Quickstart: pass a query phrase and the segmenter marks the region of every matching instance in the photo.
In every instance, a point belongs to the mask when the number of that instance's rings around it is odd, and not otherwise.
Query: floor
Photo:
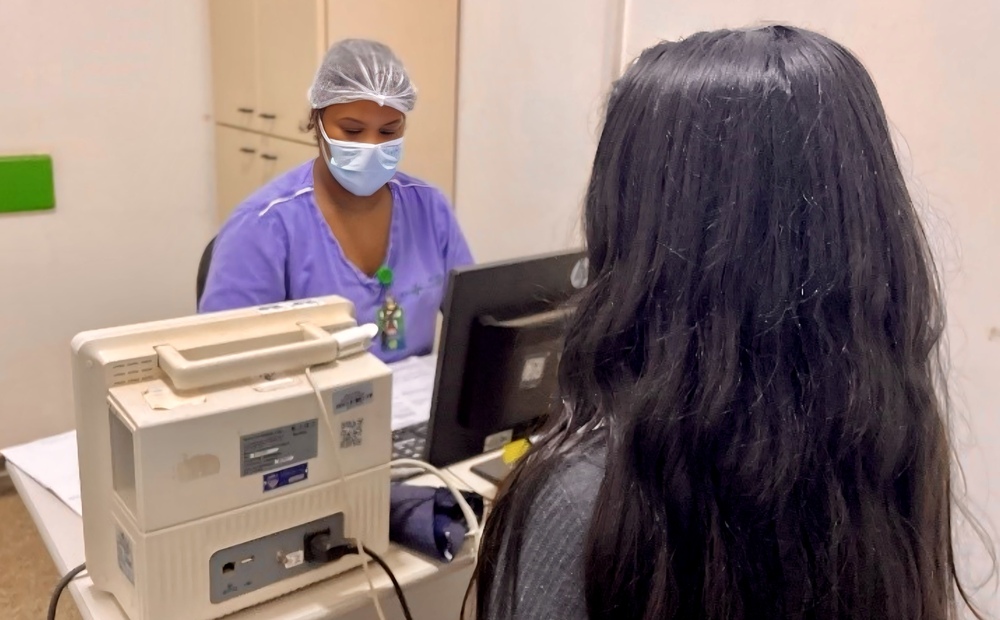
[[[16,492],[9,488],[0,492],[0,608],[2,617],[6,620],[40,620],[45,618],[52,589],[57,583],[59,576],[27,511]],[[65,592],[58,607],[57,620],[81,620],[80,616],[70,595]]]

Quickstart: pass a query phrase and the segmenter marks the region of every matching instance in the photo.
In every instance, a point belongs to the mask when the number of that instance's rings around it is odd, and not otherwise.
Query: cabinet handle
[[[251,108],[248,108],[242,107],[237,109],[239,113],[247,114],[251,114],[255,111]]]
[[[262,113],[258,115],[260,118],[268,120],[273,120],[277,117],[276,116],[275,114],[266,113]]]
[[[261,155],[261,158],[266,160],[273,161],[277,160],[279,158],[275,155],[265,153]]]
[[[244,153],[251,154],[256,153],[256,149],[255,149],[248,147],[242,147],[241,146],[240,151]]]

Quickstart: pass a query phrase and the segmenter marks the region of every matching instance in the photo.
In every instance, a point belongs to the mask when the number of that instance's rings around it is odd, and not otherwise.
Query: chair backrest
[[[215,240],[214,236],[206,246],[201,257],[198,268],[196,282],[196,301],[199,308],[204,291],[211,263]]]

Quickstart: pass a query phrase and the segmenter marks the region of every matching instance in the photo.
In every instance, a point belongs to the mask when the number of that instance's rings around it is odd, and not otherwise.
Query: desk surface
[[[371,607],[367,581],[362,570],[356,569],[343,575],[313,585],[271,601],[228,616],[233,619],[314,620],[336,616],[367,606]],[[60,573],[64,574],[85,561],[82,519],[54,495],[9,462],[7,469]],[[438,563],[394,545],[384,557],[405,589],[426,580],[457,572],[471,573],[473,561],[470,542],[458,557],[449,564]],[[68,589],[85,620],[128,620],[112,596],[95,588],[85,573],[70,584]],[[469,468],[493,455],[484,455],[449,468],[445,472],[456,486],[473,490],[491,499],[496,487],[472,473]],[[390,580],[377,565],[371,564],[370,573],[383,605],[388,608],[394,597]],[[429,475],[413,479],[410,483],[440,486],[437,478]],[[417,607],[411,599],[411,607]]]

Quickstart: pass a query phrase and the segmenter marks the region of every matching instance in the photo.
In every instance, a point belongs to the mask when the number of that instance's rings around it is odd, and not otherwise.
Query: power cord
[[[66,575],[63,576],[57,584],[51,596],[47,614],[47,620],[55,620],[58,603],[62,593],[71,581],[87,568],[85,563],[84,563],[69,571]]]
[[[328,534],[321,534],[311,539],[306,550],[307,556],[330,562],[336,561],[347,555],[359,554],[358,546],[351,542],[339,542],[333,544]],[[386,573],[392,584],[406,620],[413,620],[409,606],[401,586],[394,573],[382,557],[363,545],[360,549],[381,567]]]
[[[339,438],[332,424],[332,416],[322,395],[322,391],[316,382],[311,368],[307,367],[304,372],[316,398],[318,404],[332,443],[334,458],[337,466],[338,474],[342,487],[346,487],[346,478],[340,456],[340,447]],[[386,620],[385,616],[372,580],[368,562],[362,560],[362,569],[369,587],[369,594],[379,620]],[[361,539],[354,539],[353,544],[356,549],[365,549]]]
[[[385,571],[392,583],[397,597],[401,606],[405,620],[414,620],[402,589],[402,588],[393,572],[385,561],[377,554],[366,547],[362,546],[362,550]]]
[[[447,478],[442,471],[425,462],[409,459],[397,459],[390,463],[390,467],[415,467],[434,475],[442,481],[454,497],[470,529],[467,534],[474,539],[473,557],[478,556],[481,534],[481,527],[475,514],[468,502],[453,482]],[[333,426],[331,413],[322,395],[322,391],[316,382],[311,368],[305,368],[305,375],[311,387],[319,407],[333,446],[333,452],[341,485],[346,486],[346,478],[341,460],[339,438]],[[360,539],[354,539],[340,552],[357,553],[358,548],[380,565],[389,577],[401,605],[406,620],[412,620],[401,586],[386,562],[379,556],[366,547]],[[369,594],[376,612],[380,620],[386,620],[373,583],[367,562],[363,561],[362,566],[369,588]]]

